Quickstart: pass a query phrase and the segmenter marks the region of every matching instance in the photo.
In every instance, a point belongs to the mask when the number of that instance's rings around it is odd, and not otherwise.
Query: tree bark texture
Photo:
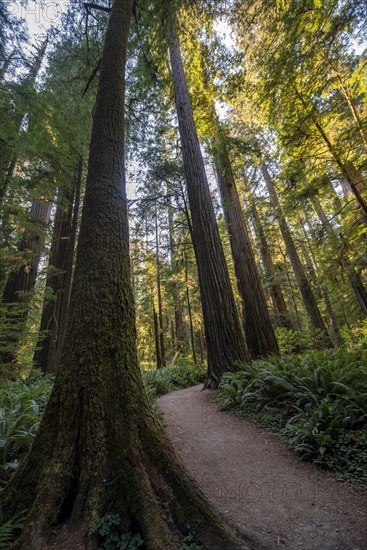
[[[265,271],[266,277],[270,284],[270,289],[271,297],[278,322],[282,327],[289,329],[293,328],[292,324],[282,290],[278,280],[277,274],[268,242],[260,218],[255,202],[251,196],[250,212],[253,220],[254,227],[260,246],[260,252]]]
[[[51,203],[40,200],[34,200],[31,207],[29,216],[33,223],[32,230],[27,232],[22,239],[19,246],[19,250],[24,256],[21,267],[16,271],[12,271],[9,275],[3,292],[2,303],[5,306],[3,316],[3,332],[1,345],[0,360],[1,363],[10,363],[16,361],[17,344],[23,331],[28,315],[30,299],[36,280],[39,263],[45,240],[45,231],[50,219],[51,209]]]
[[[41,422],[40,429],[30,452],[6,491],[4,502],[7,510],[11,498],[21,494],[21,508],[30,510],[23,532],[14,548],[18,550],[36,550],[76,548],[97,548],[97,540],[87,535],[91,522],[107,513],[119,513],[123,531],[141,532],[146,550],[175,550],[179,534],[191,531],[203,545],[209,548],[253,548],[231,523],[225,523],[205,499],[200,490],[190,478],[170,443],[145,393],[137,358],[134,310],[130,273],[127,206],[124,161],[124,131],[125,67],[128,35],[134,0],[115,0],[112,5],[103,52],[91,140],[87,181],[65,341],[61,362],[51,397]],[[161,503],[167,503],[172,523],[162,511]]]
[[[56,372],[58,368],[57,355],[57,350],[62,340],[65,326],[65,312],[68,308],[70,293],[71,271],[72,273],[75,242],[75,209],[79,203],[83,160],[79,159],[75,178],[74,189],[61,189],[59,196],[59,202],[55,216],[53,238],[50,253],[45,296],[41,320],[39,337],[34,357],[34,364],[46,372]],[[49,291],[53,292],[51,298],[47,295]]]
[[[314,295],[297,251],[291,234],[280,205],[276,191],[265,162],[261,162],[261,169],[268,191],[286,248],[288,256],[292,266],[303,300],[304,304],[312,325],[316,330],[320,331],[321,337],[324,345],[328,346],[332,346],[331,341],[319,309]]]
[[[198,268],[205,332],[208,354],[208,375],[205,387],[217,387],[224,372],[235,370],[237,361],[245,362],[249,360],[249,354],[240,322],[216,220],[203,160],[194,121],[191,103],[185,77],[176,29],[172,24],[168,35],[173,83],[187,189],[190,207],[193,230],[193,244]]]
[[[259,274],[256,265],[255,259],[238,194],[237,188],[228,153],[226,144],[217,119],[216,123],[217,131],[214,141],[215,165],[218,185],[222,201],[222,205],[229,235],[231,251],[235,270],[238,291],[242,304],[244,330],[251,358],[255,359],[264,356],[278,352],[278,348]]]

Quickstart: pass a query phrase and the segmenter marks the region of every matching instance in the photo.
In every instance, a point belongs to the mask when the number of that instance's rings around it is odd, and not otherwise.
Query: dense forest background
[[[176,112],[167,43],[162,22],[167,15],[149,2],[136,3],[127,68],[127,163],[132,277],[136,314],[139,360],[143,369],[161,368],[181,360],[204,362],[207,351],[202,302],[204,292],[205,302],[216,299],[198,268],[193,245],[197,215],[209,224],[217,224],[238,312],[242,318],[251,357],[258,357],[278,350],[288,353],[310,349],[353,344],[366,338],[367,292],[366,204],[367,140],[365,26],[363,2],[203,2],[181,7],[177,20],[180,53],[194,113],[194,122],[209,183],[210,196],[201,197],[195,205],[185,184],[185,162],[179,130],[180,112]],[[102,46],[109,8],[108,2],[100,2],[100,9],[88,3],[73,2],[62,17],[62,23],[31,45],[22,20],[13,15],[6,1],[1,3],[1,247],[0,281],[2,296],[1,362],[4,376],[27,373],[33,364],[48,372],[56,372],[64,333],[84,191],[89,140]],[[204,201],[210,200],[216,220],[207,221]]]
[[[255,541],[211,506],[175,452],[152,402],[161,394],[204,381],[204,389],[220,389],[220,406],[281,434],[293,450],[344,479],[366,482],[367,206],[367,66],[365,2],[344,0],[155,1],[111,0],[65,2],[58,18],[52,21],[47,0],[37,4],[35,16],[45,21],[44,34],[30,34],[25,21],[30,2],[0,0],[0,296],[0,421],[0,479],[5,510],[0,509],[0,544],[28,550],[104,547],[157,550],[258,547]]]

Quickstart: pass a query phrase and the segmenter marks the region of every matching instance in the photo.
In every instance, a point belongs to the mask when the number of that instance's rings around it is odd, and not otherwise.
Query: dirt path
[[[214,392],[201,391],[201,385],[164,395],[158,401],[158,407],[163,411],[169,434],[176,448],[209,499],[245,529],[257,536],[270,548],[280,548],[308,550],[365,550],[367,546],[367,495],[357,485],[337,481],[328,474],[300,461],[275,434],[270,434],[243,420],[221,412],[213,401]]]

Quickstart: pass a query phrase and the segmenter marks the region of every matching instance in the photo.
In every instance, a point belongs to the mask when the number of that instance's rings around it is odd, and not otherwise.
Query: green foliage
[[[4,383],[0,391],[0,480],[2,485],[6,484],[19,465],[22,459],[30,448],[38,429],[41,418],[51,392],[53,383],[53,377],[44,375],[35,369],[27,380],[9,381]],[[185,360],[181,360],[181,364],[175,367],[169,367],[165,369],[143,372],[143,378],[149,397],[154,400],[159,396],[179,388],[183,388],[203,382],[206,374],[206,368],[202,365],[190,365]]]
[[[0,392],[0,474],[2,483],[6,482],[10,476],[17,468],[21,459],[29,449],[38,429],[39,423],[49,397],[52,387],[52,378],[43,376],[40,372],[36,371],[26,381],[6,382],[2,387]]]
[[[177,550],[203,550],[203,546],[195,542],[195,536],[190,533],[179,542],[177,546]]]
[[[336,352],[316,352],[286,357],[278,357],[256,361],[242,368],[238,372],[225,374],[222,380],[220,402],[223,408],[233,410],[250,419],[280,432],[286,439],[292,449],[305,459],[314,461],[352,478],[367,481],[366,471],[363,467],[367,457],[363,432],[367,427],[367,352],[362,350],[347,350],[343,349]]]
[[[150,398],[154,399],[161,395],[165,394],[178,389],[188,387],[204,381],[206,374],[206,368],[204,365],[200,364],[189,366],[185,363],[184,363],[175,367],[169,367],[158,370],[144,371],[143,377],[147,392]]]
[[[2,549],[10,547],[15,540],[23,526],[26,519],[26,515],[24,510],[14,515],[7,521],[3,523],[3,516],[2,511],[0,506],[0,548]]]
[[[121,522],[121,517],[117,514],[109,515],[96,519],[91,526],[89,530],[89,535],[98,534],[99,543],[98,550],[137,550],[143,546],[143,540],[139,534],[127,533],[120,534],[117,529]]]

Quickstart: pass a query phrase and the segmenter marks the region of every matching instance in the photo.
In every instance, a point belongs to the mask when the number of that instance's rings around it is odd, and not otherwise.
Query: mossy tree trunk
[[[289,259],[293,269],[304,304],[313,328],[320,332],[321,341],[320,345],[333,347],[322,317],[315,297],[296,248],[293,238],[284,215],[272,180],[265,162],[262,162],[260,167],[263,175],[270,198],[286,248]]]
[[[97,548],[97,542],[87,535],[92,520],[107,513],[119,513],[122,520],[122,529],[141,532],[148,550],[176,550],[175,534],[193,532],[201,543],[208,548],[253,548],[232,524],[225,523],[206,501],[198,487],[192,482],[168,440],[163,429],[146,396],[137,360],[134,309],[130,272],[127,211],[124,163],[124,126],[125,66],[128,35],[134,0],[114,0],[112,7],[102,57],[99,84],[93,124],[86,189],[64,349],[53,391],[31,450],[6,492],[4,502],[7,511],[21,498],[18,507],[30,509],[23,532],[14,547],[19,550],[35,550],[77,548]],[[167,502],[173,523],[162,512],[162,504]]]
[[[238,291],[241,301],[243,323],[250,355],[254,359],[278,352],[278,347],[256,263],[244,217],[226,144],[219,121],[214,114],[215,118],[216,135],[213,141],[215,162],[218,186],[220,192],[224,214],[229,236],[231,250],[235,271]]]
[[[208,358],[208,374],[205,387],[217,387],[224,372],[235,370],[237,361],[249,361],[249,354],[238,314],[217,224],[195,124],[175,24],[171,23],[168,35],[172,75],[186,182],[192,222],[192,237],[198,271]]]

